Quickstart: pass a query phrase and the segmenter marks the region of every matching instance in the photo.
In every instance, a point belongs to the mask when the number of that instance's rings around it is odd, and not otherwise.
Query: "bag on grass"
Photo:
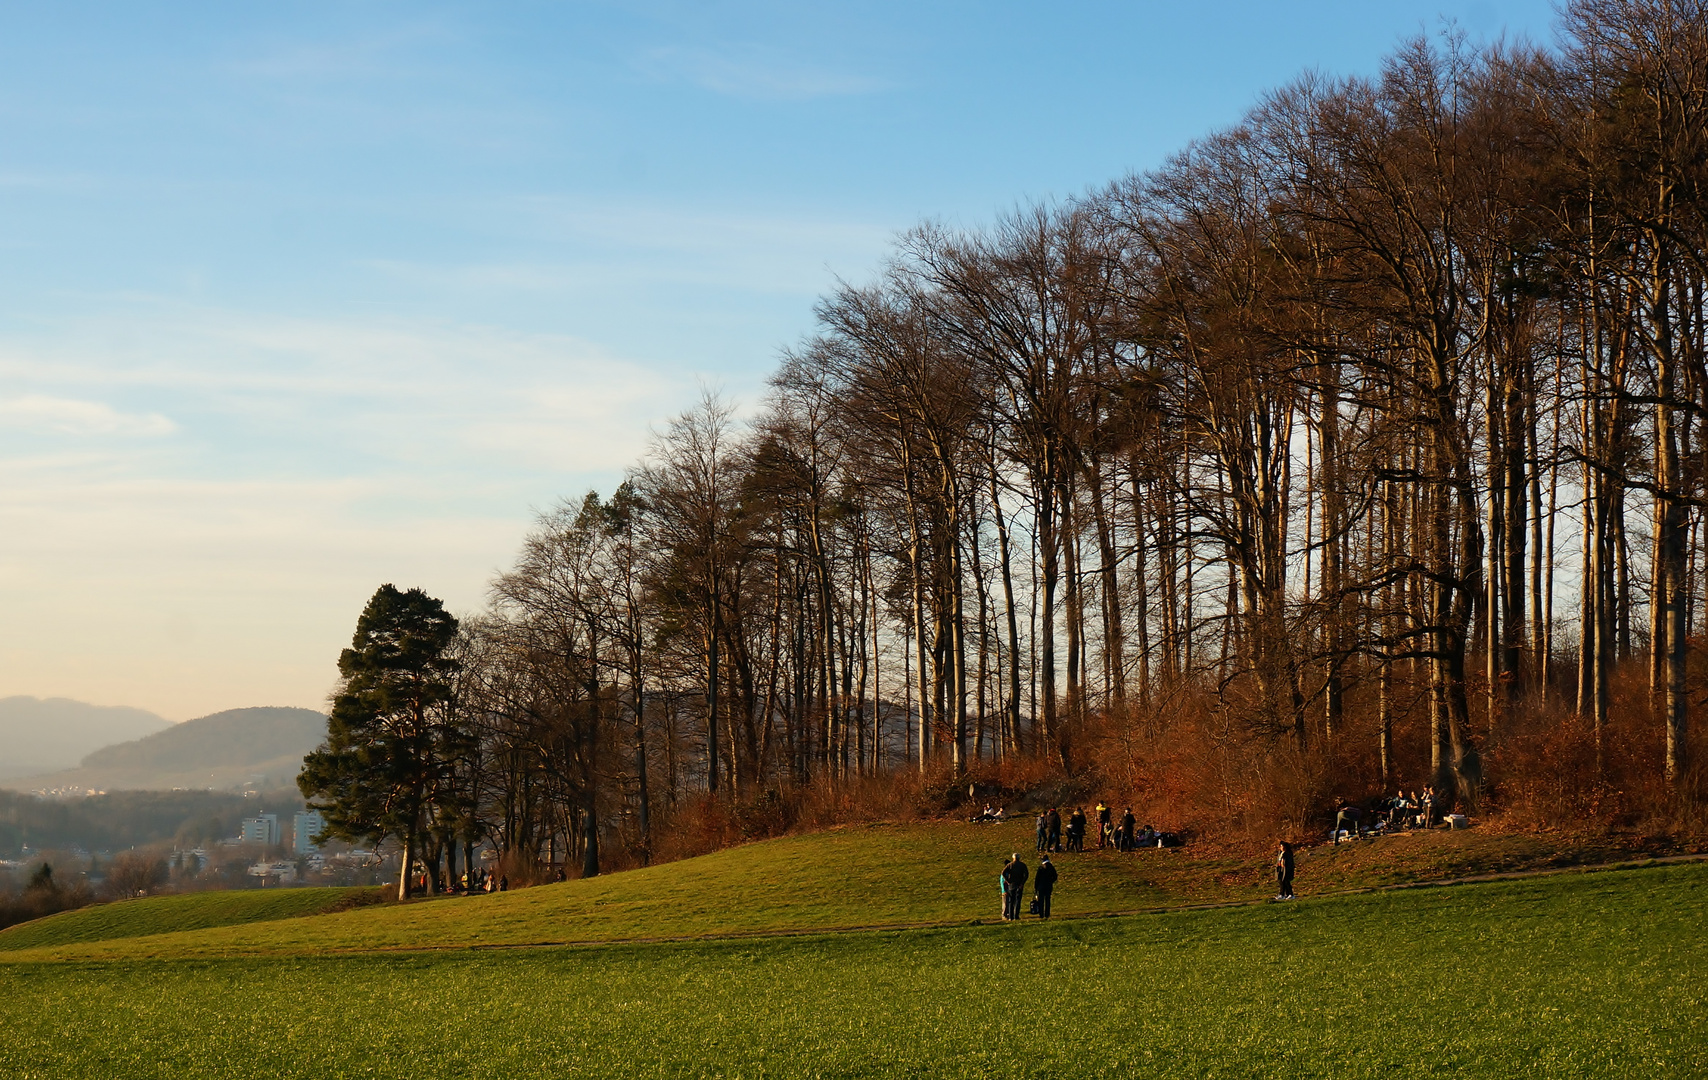
[[[1034,897],[1029,906],[1028,913],[1034,915],[1040,914],[1041,908],[1039,899]]]

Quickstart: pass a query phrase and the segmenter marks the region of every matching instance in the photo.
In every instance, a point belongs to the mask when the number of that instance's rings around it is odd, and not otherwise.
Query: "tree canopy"
[[[387,583],[376,591],[359,618],[352,643],[339,657],[340,682],[333,698],[325,744],[307,756],[298,783],[310,806],[324,813],[327,835],[373,843],[390,836],[399,840],[405,852],[400,889],[406,889],[416,842],[425,825],[429,804],[449,794],[452,765],[466,740],[455,719],[452,682],[460,664],[450,653],[459,625],[439,601],[418,588],[402,591]]]

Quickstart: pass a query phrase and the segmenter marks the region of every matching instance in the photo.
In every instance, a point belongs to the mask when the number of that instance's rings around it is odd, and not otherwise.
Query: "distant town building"
[[[325,827],[324,817],[319,811],[310,809],[296,812],[293,819],[293,849],[296,854],[307,854],[319,850],[321,845],[314,842],[313,837]]]
[[[262,862],[251,865],[247,871],[249,875],[260,879],[263,886],[272,883],[283,885],[293,883],[296,879],[296,868],[293,863],[285,862],[266,863]]]
[[[277,846],[280,842],[280,825],[276,814],[264,813],[243,820],[240,837],[243,842],[259,844],[266,846]]]

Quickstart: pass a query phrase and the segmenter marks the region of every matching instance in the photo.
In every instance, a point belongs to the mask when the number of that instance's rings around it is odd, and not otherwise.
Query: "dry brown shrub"
[[[1700,731],[1691,732],[1691,759],[1698,763],[1676,789],[1668,785],[1662,770],[1665,743],[1663,727],[1655,712],[1641,660],[1620,667],[1611,689],[1608,719],[1601,736],[1599,756],[1592,722],[1568,703],[1555,698],[1545,703],[1532,703],[1504,718],[1503,728],[1490,752],[1492,809],[1518,827],[1614,830],[1653,834],[1700,835],[1708,822],[1701,762],[1706,743]]]
[[[1204,691],[1189,686],[1149,710],[1131,707],[1095,717],[1084,738],[1089,766],[1099,782],[1099,796],[1118,809],[1131,806],[1141,822],[1199,840],[1244,846],[1269,843],[1277,836],[1297,837],[1305,832],[1324,801],[1333,768],[1320,754],[1301,753],[1295,739],[1270,731],[1251,704],[1230,693],[1219,703]]]
[[[682,802],[654,820],[654,860],[662,862],[766,837],[863,822],[929,820],[964,816],[990,803],[1020,814],[1046,806],[1131,806],[1138,820],[1212,848],[1255,850],[1281,838],[1310,841],[1323,835],[1343,801],[1370,806],[1399,787],[1414,792],[1431,782],[1429,709],[1425,688],[1398,665],[1391,689],[1392,741],[1386,783],[1380,767],[1377,700],[1373,681],[1348,680],[1343,714],[1331,739],[1325,729],[1320,698],[1308,698],[1307,745],[1301,749],[1294,733],[1277,731],[1237,683],[1218,696],[1199,684],[1183,684],[1145,709],[1133,704],[1087,717],[1073,733],[1069,770],[1049,751],[972,763],[958,779],[942,760],[924,771],[900,767],[881,776],[824,778],[802,786]],[[1487,783],[1478,812],[1494,828],[1560,828],[1645,835],[1708,834],[1708,769],[1696,768],[1674,792],[1661,776],[1662,732],[1651,710],[1645,673],[1639,660],[1618,671],[1597,776],[1593,735],[1586,721],[1559,700],[1517,706],[1487,730],[1485,687],[1469,686],[1474,722],[1466,737],[1483,758]],[[1708,759],[1708,740],[1693,734],[1693,760]],[[1705,669],[1692,685],[1708,680]]]
[[[164,885],[170,877],[167,860],[155,851],[132,851],[119,852],[107,869],[106,890],[110,896],[122,899],[146,895]]]

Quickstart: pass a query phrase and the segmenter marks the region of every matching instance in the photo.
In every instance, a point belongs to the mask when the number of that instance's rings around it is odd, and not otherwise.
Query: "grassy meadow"
[[[1708,1051],[1708,949],[1699,930],[1708,916],[1708,866],[1692,864],[1230,908],[1093,919],[700,942],[213,959],[7,963],[5,1074],[29,1080],[70,1077],[941,1077],[1316,1077],[1697,1076]],[[331,924],[358,912],[297,922]]]
[[[0,932],[0,962],[51,959],[223,958],[490,946],[612,942],[859,929],[935,926],[993,921],[998,913],[997,873],[1006,854],[1019,849],[1033,865],[1031,824],[1016,821],[1005,825],[925,824],[851,827],[755,843],[656,867],[509,893],[375,906],[302,918],[333,904],[320,890],[281,890],[150,899],[74,912]],[[1275,890],[1268,856],[1215,855],[1188,848],[1119,854],[1111,850],[1056,856],[1061,875],[1054,906],[1057,916],[1142,912],[1193,905],[1263,900]],[[1475,831],[1410,834],[1301,852],[1298,887],[1303,895],[1595,860],[1599,853],[1546,837],[1485,834]]]
[[[381,901],[389,889],[313,888],[228,891],[165,896],[80,908],[0,930],[0,951],[18,950],[137,938],[153,935],[328,914]]]

